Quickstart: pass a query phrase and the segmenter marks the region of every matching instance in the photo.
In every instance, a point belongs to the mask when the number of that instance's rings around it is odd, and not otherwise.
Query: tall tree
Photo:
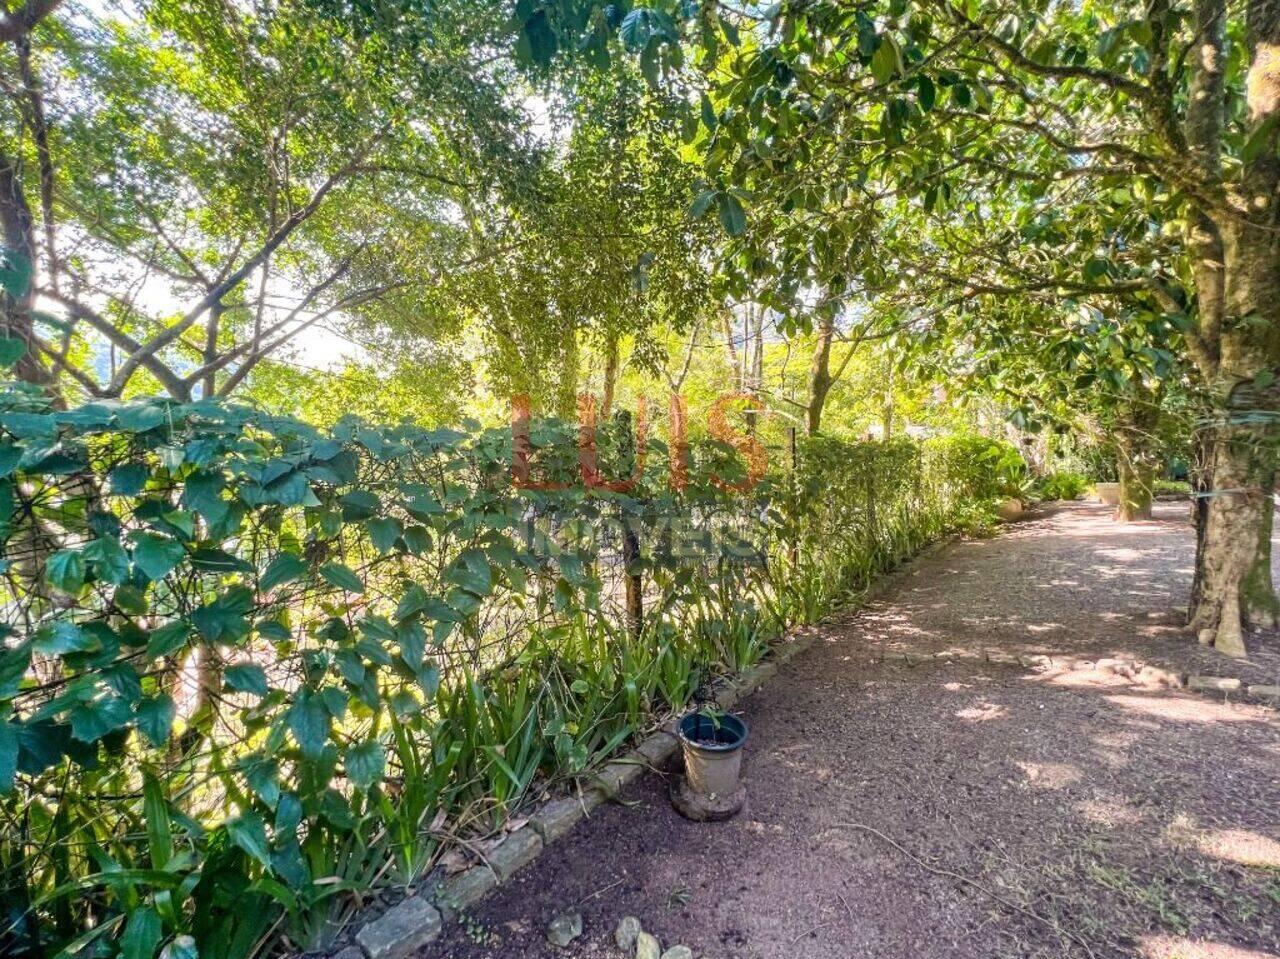
[[[144,0],[118,18],[70,7],[14,31],[0,52],[7,122],[0,130],[0,215],[7,254],[29,281],[5,305],[6,328],[30,348],[19,375],[99,398],[160,389],[177,398],[230,394],[265,359],[316,325],[351,317],[362,307],[435,280],[445,264],[409,276],[382,266],[400,257],[377,212],[391,201],[433,220],[436,255],[446,253],[452,210],[464,198],[478,203],[515,183],[528,161],[510,71],[486,49],[500,28],[496,5],[437,3],[424,26],[434,45],[411,58],[393,44],[363,37],[296,0],[268,0],[241,7],[199,0]]]
[[[1022,0],[993,3],[947,0],[780,3],[766,9],[660,4],[628,12],[617,30],[657,77],[691,58],[706,68],[710,93],[702,108],[700,147],[722,218],[746,248],[734,260],[750,272],[774,275],[783,294],[835,279],[834,262],[873,234],[849,225],[866,222],[866,208],[905,200],[928,212],[962,207],[977,222],[993,196],[1020,196],[1022,227],[1054,221],[1056,204],[1078,207],[1101,197],[1117,216],[1094,233],[1043,246],[1033,258],[995,242],[994,260],[1011,280],[989,290],[1015,296],[1041,291],[1106,297],[1145,294],[1186,322],[1186,353],[1215,403],[1212,473],[1191,621],[1201,640],[1231,654],[1243,653],[1246,627],[1275,625],[1279,606],[1270,577],[1270,541],[1280,354],[1280,233],[1276,230],[1280,180],[1280,8],[1271,0],[1249,0],[1235,7],[1213,0],[1060,4]],[[584,47],[596,42],[595,4],[560,0],[543,19],[558,30],[552,54],[575,28]],[[1122,238],[1142,222],[1180,234],[1179,249],[1163,262],[1137,262]],[[779,244],[767,228],[756,238],[755,220],[769,226],[774,207],[778,205],[806,234]],[[957,292],[974,294],[965,275],[956,275]]]

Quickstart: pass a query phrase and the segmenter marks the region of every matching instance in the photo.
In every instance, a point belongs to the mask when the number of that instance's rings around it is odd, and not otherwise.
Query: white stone
[[[624,916],[616,928],[614,937],[617,946],[629,955],[635,946],[638,937],[642,931],[640,920],[633,916]]]
[[[661,959],[661,946],[658,940],[648,932],[640,931],[635,943],[635,959]]]

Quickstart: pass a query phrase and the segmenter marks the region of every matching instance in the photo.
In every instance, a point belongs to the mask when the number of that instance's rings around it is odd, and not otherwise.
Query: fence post
[[[640,556],[639,541],[633,522],[626,520],[624,524],[623,555],[625,577],[627,625],[632,635],[638,637],[643,629],[643,612],[642,577],[638,567],[633,573],[632,568],[638,561]]]
[[[867,522],[867,533],[870,546],[874,550],[877,544],[877,528],[875,477],[875,465],[873,461],[866,474]]]
[[[789,430],[789,446],[790,456],[792,505],[796,511],[793,515],[793,526],[789,551],[789,560],[793,571],[798,567],[799,557],[800,521],[798,508],[799,502],[798,449],[796,426],[791,426]]]
[[[643,629],[643,588],[642,575],[638,566],[640,551],[637,515],[629,514],[624,508],[622,512],[623,530],[622,555],[624,572],[626,617],[627,627],[633,637],[638,637]],[[624,453],[634,458],[637,454],[636,439],[632,420],[625,411],[619,411],[614,417],[622,432],[621,443]],[[638,471],[635,465],[627,464],[632,471]],[[641,490],[636,488],[637,500],[641,494]],[[624,463],[629,456],[623,455]]]

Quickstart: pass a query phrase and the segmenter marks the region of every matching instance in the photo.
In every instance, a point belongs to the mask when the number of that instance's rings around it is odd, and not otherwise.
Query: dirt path
[[[1280,956],[1280,719],[1269,708],[1139,685],[1078,663],[1116,654],[1195,672],[1219,670],[1262,681],[1280,674],[1274,639],[1246,665],[1224,665],[1177,633],[1170,608],[1184,603],[1192,558],[1185,508],[1164,507],[1157,522],[1119,527],[1100,508],[1075,504],[989,540],[956,544],[913,568],[883,600],[831,627],[740,708],[752,729],[747,758],[750,806],[737,820],[719,825],[688,824],[671,810],[660,775],[648,775],[482,904],[467,926],[423,955],[458,957],[616,956],[610,933],[621,916],[634,913],[667,944],[682,942],[711,959],[806,959],[1076,956],[1251,959]],[[964,661],[910,665],[879,661],[885,652],[991,647],[1053,655],[1055,665],[1037,669]],[[546,923],[568,910],[583,913],[586,933],[566,953],[545,944]]]

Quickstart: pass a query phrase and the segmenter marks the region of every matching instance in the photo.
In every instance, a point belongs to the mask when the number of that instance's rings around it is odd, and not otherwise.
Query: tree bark
[[[221,319],[225,309],[221,302],[215,302],[211,307],[206,321],[205,340],[203,355],[203,363],[210,368],[203,378],[202,385],[202,399],[209,399],[217,396],[217,371],[212,366],[218,357],[218,342]]]
[[[603,393],[601,405],[601,419],[607,418],[611,415],[612,407],[614,402],[619,362],[619,346],[617,336],[610,335],[606,343],[605,350],[605,362],[603,374]]]
[[[808,397],[806,407],[806,426],[808,435],[816,435],[820,430],[826,400],[833,382],[830,370],[830,359],[835,328],[835,316],[824,316],[819,318],[816,343],[810,365]]]
[[[1120,489],[1120,498],[1115,517],[1124,523],[1152,519],[1152,489],[1154,470],[1139,451],[1120,441],[1117,456],[1117,467]]]
[[[1280,7],[1270,0],[1249,0],[1246,17],[1248,135],[1265,135],[1267,143],[1242,165],[1238,192],[1246,208],[1202,212],[1189,238],[1196,279],[1198,323],[1190,338],[1194,357],[1216,406],[1210,460],[1211,487],[1205,496],[1201,547],[1189,619],[1201,642],[1230,655],[1244,655],[1246,630],[1276,625],[1280,611],[1271,576],[1270,542],[1279,408],[1274,387],[1257,377],[1280,374],[1280,236],[1277,232],[1277,193],[1280,183],[1275,117],[1280,111]],[[1197,0],[1194,18],[1200,38],[1192,62],[1192,93],[1187,110],[1187,139],[1194,160],[1207,180],[1219,179],[1224,102],[1222,86],[1225,10],[1223,0]]]
[[[14,364],[13,371],[16,379],[47,387],[52,386],[53,378],[49,371],[38,359],[32,316],[35,289],[36,249],[33,220],[24,192],[17,159],[0,153],[0,227],[5,245],[11,255],[22,258],[21,267],[30,270],[30,276],[24,289],[16,289],[10,292],[0,291],[0,336],[23,341],[27,346],[27,352]]]
[[[895,409],[894,392],[894,375],[892,363],[888,367],[886,389],[882,410],[883,428],[883,441],[887,443],[892,440]]]
[[[1116,424],[1116,448],[1117,470],[1120,487],[1120,499],[1116,514],[1118,521],[1127,522],[1152,519],[1153,486],[1157,463],[1154,432],[1158,424],[1160,408],[1160,393],[1149,389],[1140,384],[1133,384],[1129,397],[1122,402]]]

